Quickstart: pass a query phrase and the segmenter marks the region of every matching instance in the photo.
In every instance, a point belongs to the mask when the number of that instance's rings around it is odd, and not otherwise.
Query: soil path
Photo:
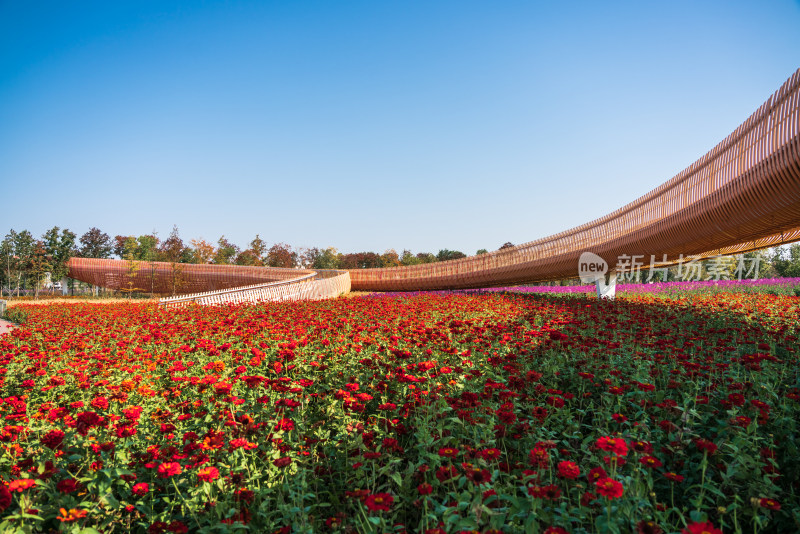
[[[7,321],[0,319],[0,335],[1,335],[7,332],[10,332],[16,325]]]

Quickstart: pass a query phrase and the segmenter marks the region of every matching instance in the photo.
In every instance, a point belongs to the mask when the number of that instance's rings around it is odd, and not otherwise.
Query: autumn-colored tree
[[[187,263],[191,261],[192,254],[190,249],[185,246],[179,235],[178,227],[174,226],[168,238],[161,243],[158,250],[161,261],[173,263]]]
[[[416,258],[420,260],[418,261],[423,264],[433,263],[437,261],[436,256],[429,252],[421,252],[416,254]]]
[[[266,244],[257,233],[254,240],[250,242],[250,248],[239,253],[236,257],[235,262],[238,265],[253,266],[263,266],[264,264],[266,250]]]
[[[400,259],[397,252],[393,249],[388,249],[382,254],[380,258],[382,267],[395,267],[401,265]]]
[[[503,250],[505,249],[512,248],[515,246],[514,244],[510,242],[505,242],[499,249],[499,250]]]
[[[79,252],[81,257],[88,258],[109,258],[113,249],[113,245],[110,237],[105,233],[93,226],[89,231],[82,235],[80,239],[81,247]]]
[[[135,280],[141,267],[141,261],[136,260],[134,252],[132,251],[126,254],[124,258],[127,264],[126,275],[126,287],[120,287],[120,291],[128,294],[130,300],[133,292],[142,290],[142,288],[135,287]],[[131,238],[136,242],[135,238]]]
[[[187,263],[191,258],[191,251],[184,244],[180,237],[178,227],[174,226],[172,231],[166,240],[164,240],[159,248],[159,255],[162,261],[170,262],[170,279],[171,293],[173,296],[180,292],[185,283],[181,263]]]
[[[377,268],[382,266],[381,256],[374,252],[360,252],[358,253],[350,253],[342,256],[341,264],[342,268],[347,269]]]
[[[251,241],[249,249],[257,259],[259,265],[263,264],[264,257],[267,252],[266,242],[263,241],[257,233],[256,237]]]
[[[121,259],[125,256],[125,243],[129,236],[116,235],[113,239],[113,246],[112,251],[115,255]]]
[[[272,267],[292,268],[297,266],[297,254],[292,250],[290,246],[284,243],[277,243],[269,248],[267,255],[267,264]]]
[[[192,256],[193,260],[192,263],[201,264],[207,264],[213,261],[215,254],[214,246],[201,238],[200,240],[191,239],[192,251]]]

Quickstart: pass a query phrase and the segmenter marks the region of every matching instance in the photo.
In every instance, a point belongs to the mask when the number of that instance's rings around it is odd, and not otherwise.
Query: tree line
[[[192,239],[186,244],[181,237],[177,225],[163,241],[155,232],[142,235],[117,235],[112,237],[94,226],[78,238],[77,233],[55,226],[37,238],[28,230],[17,231],[11,229],[0,244],[0,260],[3,265],[0,280],[4,294],[32,289],[38,291],[46,280],[58,281],[67,275],[66,264],[71,257],[97,258],[102,259],[115,258],[130,261],[281,267],[286,268],[343,269],[374,268],[421,264],[463,258],[467,255],[457,250],[442,249],[436,254],[428,252],[412,253],[409,249],[398,254],[393,248],[381,253],[372,252],[340,253],[335,247],[319,248],[293,247],[280,241],[269,246],[258,234],[246,247],[239,247],[223,235],[214,243],[201,239]],[[505,243],[502,248],[512,247],[512,243]],[[480,249],[477,254],[487,253],[487,249]]]
[[[53,281],[61,280],[67,273],[66,263],[73,256],[92,258],[117,258],[130,261],[261,266],[288,268],[345,269],[378,268],[424,264],[463,258],[467,255],[457,250],[441,249],[437,253],[387,250],[382,253],[372,252],[340,253],[335,247],[319,248],[294,248],[280,241],[269,246],[258,234],[245,248],[237,246],[223,235],[213,244],[203,239],[191,239],[188,244],[183,241],[176,225],[165,239],[160,239],[156,233],[112,237],[94,226],[78,238],[75,232],[55,226],[36,239],[28,230],[17,231],[11,229],[0,244],[2,268],[0,275],[3,293],[31,289],[38,291],[48,277]],[[800,277],[800,242],[784,247],[778,247],[765,254],[762,276]],[[505,242],[499,249],[514,247],[513,243]],[[488,253],[486,249],[479,249],[476,254]]]

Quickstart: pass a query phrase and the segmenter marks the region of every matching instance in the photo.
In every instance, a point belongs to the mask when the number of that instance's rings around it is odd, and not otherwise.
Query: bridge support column
[[[607,283],[604,276],[594,281],[595,282],[598,299],[604,299],[615,300],[615,294],[617,275],[615,271],[612,271],[607,274],[608,280]]]

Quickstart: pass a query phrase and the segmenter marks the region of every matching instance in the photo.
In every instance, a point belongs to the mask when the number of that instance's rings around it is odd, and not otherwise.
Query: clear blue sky
[[[258,233],[269,243],[285,242],[295,246],[333,246],[344,252],[409,248],[413,251],[496,249],[505,242],[523,243],[573,227],[613,211],[675,175],[726,137],[800,66],[800,5],[799,1],[549,2],[519,1],[181,2],[153,1],[60,2],[5,0],[0,9],[0,232],[28,229],[38,236],[55,224],[82,234],[94,225],[111,235],[157,232],[163,239],[176,224],[186,242],[201,237],[213,242],[223,235],[243,247]]]

